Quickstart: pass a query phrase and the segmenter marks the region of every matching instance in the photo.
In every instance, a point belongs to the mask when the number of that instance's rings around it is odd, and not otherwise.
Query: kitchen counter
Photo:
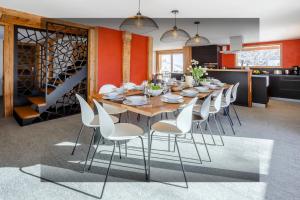
[[[270,96],[275,97],[283,98],[296,99],[300,100],[300,76],[298,75],[278,75],[272,74],[268,77],[270,77],[270,88],[269,90]]]

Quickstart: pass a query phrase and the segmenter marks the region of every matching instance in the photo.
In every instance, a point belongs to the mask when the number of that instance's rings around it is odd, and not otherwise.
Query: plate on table
[[[148,102],[146,97],[144,96],[129,96],[122,102],[127,105],[137,106],[146,105]]]
[[[184,99],[183,98],[179,99],[169,99],[162,97],[161,96],[161,101],[165,102],[166,103],[171,103],[176,104],[185,102],[184,101]]]
[[[188,90],[184,90],[179,94],[186,97],[196,97],[198,93],[196,90],[186,89]]]
[[[205,86],[198,86],[200,87],[195,87],[195,90],[196,88],[199,92],[203,93],[205,93],[209,92],[209,88]]]
[[[110,100],[121,100],[125,97],[124,96],[119,94],[115,95],[105,95],[107,94],[103,95],[103,99]]]

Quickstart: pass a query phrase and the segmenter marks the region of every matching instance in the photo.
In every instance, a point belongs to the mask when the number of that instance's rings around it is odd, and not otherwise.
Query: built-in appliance
[[[285,75],[289,75],[290,74],[290,70],[289,69],[285,69],[284,72]]]
[[[281,75],[282,74],[282,70],[278,69],[275,69],[273,73],[277,75]]]
[[[299,75],[300,70],[300,66],[294,66],[292,72],[293,75]]]

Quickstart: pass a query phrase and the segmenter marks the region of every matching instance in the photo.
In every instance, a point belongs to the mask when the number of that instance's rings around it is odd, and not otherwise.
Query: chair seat
[[[210,114],[214,114],[218,112],[215,108],[216,107],[210,106],[209,111]]]
[[[103,104],[103,108],[105,109],[108,114],[113,115],[121,114],[127,112],[127,109],[122,108],[115,106],[107,104]]]
[[[177,128],[176,124],[176,120],[164,120],[157,122],[152,125],[151,128],[154,131],[162,133],[175,134],[183,134],[183,132]]]
[[[93,120],[90,125],[90,127],[96,127],[94,128],[99,127],[99,115],[95,115],[94,119]],[[119,122],[119,118],[118,118],[114,116],[110,115],[111,119],[112,117],[113,123],[118,123]]]
[[[115,124],[115,132],[110,136],[106,139],[117,141],[125,140],[129,140],[134,139],[140,136],[143,136],[144,134],[144,133],[143,129],[138,126],[134,125],[135,124],[123,123],[117,123],[119,124]]]
[[[198,114],[200,112],[196,113],[193,113],[193,119],[192,117],[193,121],[204,121],[202,117]]]

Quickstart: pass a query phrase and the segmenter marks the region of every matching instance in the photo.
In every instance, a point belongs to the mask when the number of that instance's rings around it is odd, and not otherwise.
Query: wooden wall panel
[[[184,48],[183,46],[183,57],[184,61],[183,65],[184,64],[183,68],[183,72],[186,73],[187,68],[191,65],[192,53],[192,48],[190,47],[185,46]]]
[[[123,32],[123,55],[122,68],[122,72],[123,82],[129,82],[130,80],[130,67],[131,61],[130,63],[131,55],[131,43],[132,37],[131,33],[127,32]]]
[[[98,29],[96,28],[91,28],[89,29],[88,50],[88,71],[87,75],[88,89],[88,100],[91,104],[92,100],[90,97],[91,95],[97,93],[97,88],[98,82],[97,84],[98,76]]]
[[[4,27],[4,43],[3,64],[3,76],[4,74],[3,81],[3,89],[4,109],[4,115],[5,117],[12,116],[13,112],[13,92],[14,72],[14,26],[10,24],[6,24]]]

